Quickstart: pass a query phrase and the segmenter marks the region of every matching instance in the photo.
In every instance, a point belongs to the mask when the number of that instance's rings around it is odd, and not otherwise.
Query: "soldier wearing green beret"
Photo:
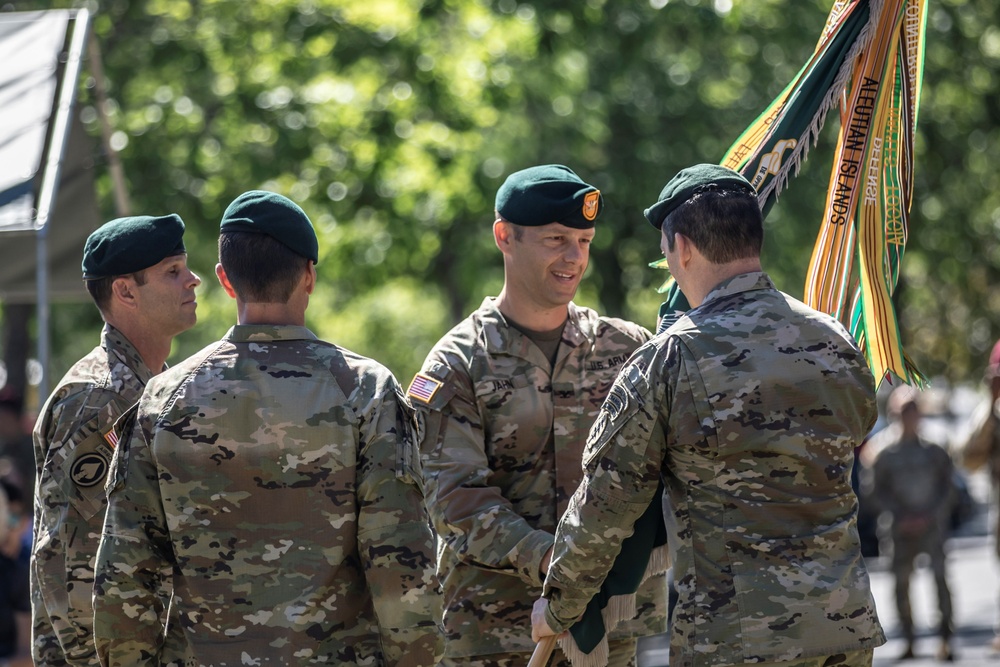
[[[307,306],[317,283],[318,239],[304,211],[284,196],[252,190],[234,199],[222,217],[216,273],[224,291],[236,300],[237,322],[223,338],[154,379],[120,426],[122,436],[107,484],[109,508],[97,560],[94,605],[96,645],[103,666],[264,664],[401,665],[436,666],[444,648],[439,624],[441,605],[434,565],[434,541],[423,502],[419,455],[413,435],[412,411],[392,373],[376,362],[319,339],[304,325]],[[159,573],[168,570],[173,591],[168,612],[158,600]]]
[[[871,666],[874,648],[884,643],[856,528],[857,501],[851,485],[854,452],[876,420],[874,378],[853,338],[837,321],[778,291],[760,266],[763,221],[754,189],[738,173],[717,165],[699,165],[680,171],[645,215],[659,233],[669,268],[692,308],[635,353],[613,386],[587,442],[583,479],[556,531],[554,556],[532,619],[536,640],[570,627],[600,585],[631,527],[648,506],[660,482],[666,490],[665,516],[678,601],[672,615],[670,665],[688,667],[716,667],[749,664],[789,667]]]
[[[196,289],[201,279],[189,269],[183,240],[184,224],[178,215],[125,217],[108,222],[91,234],[86,243],[81,267],[86,286],[105,322],[100,345],[78,362],[64,375],[43,407],[33,432],[36,472],[32,569],[33,658],[36,665],[99,665],[93,642],[92,595],[94,563],[106,507],[104,483],[116,443],[112,429],[116,419],[137,401],[147,381],[164,369],[174,336],[192,327],[196,321]]]
[[[539,596],[553,543],[554,528],[581,476],[581,461],[586,435],[611,384],[632,352],[651,336],[643,327],[578,306],[571,301],[588,265],[590,246],[603,204],[601,193],[563,165],[542,165],[512,173],[497,191],[493,235],[504,261],[504,284],[499,296],[486,298],[480,307],[437,342],[407,391],[418,413],[429,511],[441,542],[439,566],[445,593],[446,665],[509,666],[526,664],[534,646],[530,634],[531,603]],[[666,588],[662,575],[649,582],[634,617],[611,637],[611,664],[627,665],[635,660],[636,638],[665,631]]]

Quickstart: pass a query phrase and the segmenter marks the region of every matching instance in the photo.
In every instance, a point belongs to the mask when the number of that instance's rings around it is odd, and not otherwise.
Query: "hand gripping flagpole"
[[[536,645],[528,664],[528,667],[545,667],[548,663],[556,644],[557,635],[551,635],[542,638]]]

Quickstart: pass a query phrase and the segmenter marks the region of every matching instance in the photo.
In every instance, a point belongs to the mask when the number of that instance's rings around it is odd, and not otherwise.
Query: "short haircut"
[[[524,234],[524,230],[522,226],[512,222],[503,217],[496,209],[494,213],[495,217],[495,220],[503,222],[511,226],[512,228],[512,234],[515,241],[522,241]]]
[[[709,188],[694,195],[665,218],[662,224],[671,251],[674,246],[674,236],[679,233],[687,237],[711,263],[722,264],[745,258],[759,257],[763,243],[763,220],[756,196],[741,190]]]
[[[265,234],[250,232],[223,232],[219,238],[219,260],[233,288],[240,300],[246,303],[287,303],[311,260],[298,254],[277,240]]]
[[[145,269],[133,273],[116,276],[109,276],[84,281],[87,291],[91,296],[100,312],[104,314],[111,302],[114,281],[120,278],[131,277],[135,280],[136,284],[140,286],[146,283]]]
[[[512,228],[512,234],[515,241],[520,242],[524,239],[524,229],[522,226],[515,223],[511,223],[508,221]]]

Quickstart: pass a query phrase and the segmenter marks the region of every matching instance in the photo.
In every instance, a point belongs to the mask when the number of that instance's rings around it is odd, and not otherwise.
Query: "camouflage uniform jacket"
[[[489,297],[477,311],[446,334],[430,353],[409,391],[424,431],[421,440],[428,508],[440,540],[438,569],[445,591],[446,654],[453,657],[532,651],[530,609],[541,593],[540,563],[552,544],[555,527],[582,475],[581,461],[586,436],[615,377],[633,351],[651,336],[644,328],[618,319],[599,317],[593,310],[570,305],[554,368],[537,345],[509,324]],[[666,598],[664,578],[658,576],[639,597],[637,606],[641,618],[622,625],[612,637],[640,636],[666,631]]]
[[[391,373],[378,363],[317,339],[306,327],[244,325],[152,381],[123,432],[108,481],[108,513],[97,561],[94,608],[96,642],[102,666],[242,664],[435,665],[443,652],[440,594],[434,571],[434,543],[422,498],[418,451],[413,440],[412,411]],[[173,593],[165,629],[156,593],[157,571],[172,566]]]
[[[670,666],[710,666],[790,660],[874,647],[886,641],[877,617],[856,527],[857,501],[850,484],[854,449],[876,420],[874,381],[862,355],[847,332],[834,320],[777,291],[764,273],[739,274],[717,286],[702,304],[637,351],[616,382],[588,439],[584,478],[557,530],[555,553],[544,591],[551,601],[546,619],[557,632],[571,624],[604,578],[629,527],[648,505],[661,476],[669,499],[665,512],[678,601],[671,623]]]
[[[99,346],[73,366],[61,380],[43,408],[33,432],[36,466],[36,484],[32,563],[33,659],[38,665],[98,665],[92,637],[92,598],[94,564],[106,507],[104,483],[112,455],[112,446],[103,436],[110,431],[116,419],[138,400],[145,385],[153,374],[132,344],[116,328],[105,324]]]

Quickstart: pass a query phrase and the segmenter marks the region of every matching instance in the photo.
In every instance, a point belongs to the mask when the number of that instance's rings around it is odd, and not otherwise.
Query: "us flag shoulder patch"
[[[407,395],[412,399],[418,400],[424,403],[429,403],[437,391],[443,385],[440,381],[421,373],[417,373],[408,388]]]
[[[109,431],[103,434],[104,439],[114,450],[117,446],[119,441],[119,436],[115,429],[112,427]]]

